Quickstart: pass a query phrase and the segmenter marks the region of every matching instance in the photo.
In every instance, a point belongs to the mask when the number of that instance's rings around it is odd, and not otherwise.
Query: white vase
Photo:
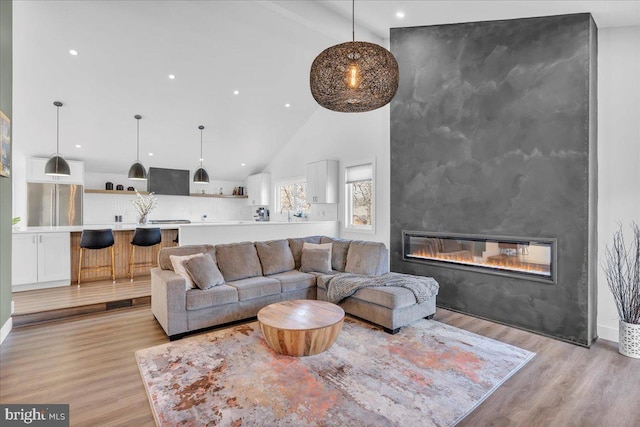
[[[640,359],[640,324],[631,324],[620,320],[619,323],[619,353],[628,357]]]

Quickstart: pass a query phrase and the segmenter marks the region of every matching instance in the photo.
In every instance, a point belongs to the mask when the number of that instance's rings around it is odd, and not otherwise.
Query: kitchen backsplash
[[[158,202],[157,206],[149,215],[149,220],[185,219],[193,222],[204,221],[252,220],[253,210],[247,203],[247,199],[217,198],[157,195]],[[132,223],[137,221],[136,213],[131,201],[135,199],[135,194],[96,194],[90,193],[84,195],[84,224],[106,224],[113,223],[116,215],[121,215],[124,223]]]
[[[193,222],[204,221],[253,220],[254,209],[247,205],[247,199],[220,198],[204,197],[157,195],[158,202],[157,206],[149,215],[149,220],[185,219]],[[137,221],[136,213],[131,201],[136,198],[135,193],[127,194],[115,194],[85,193],[83,207],[85,224],[105,224],[113,223],[116,215],[121,215],[124,223],[132,223]],[[113,182],[114,188],[119,184],[123,185],[125,189],[130,186],[142,190],[146,190],[146,182],[139,182],[128,180],[126,175],[98,173],[85,173],[85,189],[96,189],[105,190],[105,182]],[[208,194],[219,193],[221,187],[224,194],[232,194],[234,187],[244,186],[244,182],[222,181],[213,181],[207,185],[191,185],[191,193],[199,193],[203,190]]]

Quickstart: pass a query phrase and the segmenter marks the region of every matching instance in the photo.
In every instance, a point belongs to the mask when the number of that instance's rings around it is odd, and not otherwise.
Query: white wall
[[[390,172],[390,107],[386,106],[375,111],[364,113],[337,113],[319,107],[306,123],[268,165],[264,172],[271,172],[272,183],[282,180],[306,175],[306,164],[311,162],[330,159],[339,161],[339,205],[313,205],[309,220],[330,220],[337,219],[341,224],[340,236],[346,238],[379,241],[389,246],[390,212],[389,200]],[[375,193],[376,198],[375,215],[375,233],[355,233],[344,229],[344,166],[358,162],[372,160],[376,162]]]
[[[598,193],[598,258],[601,263],[604,259],[605,245],[610,245],[613,233],[618,229],[618,223],[622,223],[627,243],[629,243],[631,235],[630,226],[631,221],[640,222],[640,27],[606,28],[598,30]],[[602,338],[618,342],[618,315],[601,266],[598,266],[598,310],[597,325],[598,335]]]

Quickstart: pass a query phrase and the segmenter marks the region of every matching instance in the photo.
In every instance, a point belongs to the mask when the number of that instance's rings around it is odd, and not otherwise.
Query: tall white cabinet
[[[338,203],[338,161],[334,160],[325,160],[307,164],[307,201],[311,203]]]
[[[50,233],[14,233],[12,237],[12,283],[13,291],[25,290],[70,285],[70,232],[52,232]]]
[[[268,206],[270,201],[270,187],[271,177],[269,173],[261,173],[259,174],[252,175],[247,178],[247,186],[248,204],[251,206]]]

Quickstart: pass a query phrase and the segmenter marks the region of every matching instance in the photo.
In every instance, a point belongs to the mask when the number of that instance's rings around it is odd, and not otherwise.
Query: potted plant
[[[625,243],[621,224],[619,230],[614,233],[612,246],[605,247],[605,260],[603,267],[609,287],[613,295],[619,316],[619,352],[627,357],[640,358],[640,229],[637,224],[632,223],[631,227],[633,235],[629,250]]]
[[[131,201],[135,208],[138,216],[137,220],[139,225],[146,225],[148,218],[149,213],[157,206],[157,199],[153,192],[150,193],[146,196],[141,195],[139,192],[136,192],[137,198]]]

